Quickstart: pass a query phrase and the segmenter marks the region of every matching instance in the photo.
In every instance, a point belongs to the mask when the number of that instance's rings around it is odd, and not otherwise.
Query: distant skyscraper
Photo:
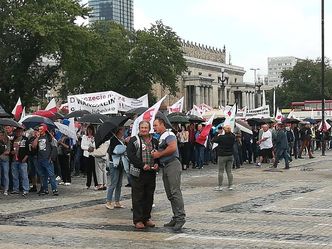
[[[112,20],[118,23],[123,25],[126,29],[131,30],[135,29],[134,28],[133,5],[133,0],[88,0],[89,7],[93,9],[90,15],[89,20],[91,22],[102,20]]]
[[[291,70],[296,64],[298,60],[300,60],[301,59],[291,56],[286,56],[282,57],[268,57],[268,84],[274,86],[280,85],[283,83],[282,72],[285,70]]]

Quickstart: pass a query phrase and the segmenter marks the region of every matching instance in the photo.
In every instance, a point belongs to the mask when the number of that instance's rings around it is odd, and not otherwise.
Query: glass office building
[[[112,20],[118,23],[123,25],[126,29],[131,30],[135,29],[134,28],[133,5],[133,0],[89,0],[88,3],[92,10],[88,21],[92,22],[102,20]]]

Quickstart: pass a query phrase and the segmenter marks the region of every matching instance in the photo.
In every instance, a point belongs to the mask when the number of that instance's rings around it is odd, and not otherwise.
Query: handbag
[[[129,174],[135,177],[139,177],[140,175],[140,171],[141,171],[140,169],[135,167],[132,165],[130,165],[129,170]]]

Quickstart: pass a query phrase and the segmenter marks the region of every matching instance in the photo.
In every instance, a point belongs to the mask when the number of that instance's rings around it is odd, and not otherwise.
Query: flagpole
[[[273,115],[277,114],[276,113],[276,101],[275,92],[275,88],[273,88]]]
[[[324,0],[321,0],[321,51],[322,55],[321,62],[321,88],[322,108],[322,128],[324,132],[325,120],[325,96],[324,91],[325,85],[324,87],[325,81],[325,64],[324,45]],[[322,156],[325,156],[324,133],[322,136]]]

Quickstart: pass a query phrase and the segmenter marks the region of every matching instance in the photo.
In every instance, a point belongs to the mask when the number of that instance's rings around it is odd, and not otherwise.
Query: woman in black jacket
[[[138,230],[147,227],[154,227],[155,225],[151,220],[151,212],[153,203],[155,187],[156,187],[156,172],[159,168],[157,161],[152,158],[151,152],[157,148],[158,144],[158,140],[154,139],[150,133],[149,135],[150,127],[150,123],[146,121],[142,121],[139,125],[139,135],[131,138],[127,147],[127,155],[131,164],[130,169],[132,185],[132,196],[133,218],[133,222]]]
[[[225,132],[223,135],[219,134],[219,135],[213,138],[212,142],[217,143],[218,145],[217,149],[218,159],[219,170],[218,179],[218,186],[214,189],[217,191],[221,191],[222,189],[223,177],[224,170],[226,169],[226,171],[228,179],[228,186],[229,190],[232,190],[233,178],[232,172],[233,160],[233,150],[235,142],[235,136],[231,131],[231,127],[227,125],[223,127]]]

